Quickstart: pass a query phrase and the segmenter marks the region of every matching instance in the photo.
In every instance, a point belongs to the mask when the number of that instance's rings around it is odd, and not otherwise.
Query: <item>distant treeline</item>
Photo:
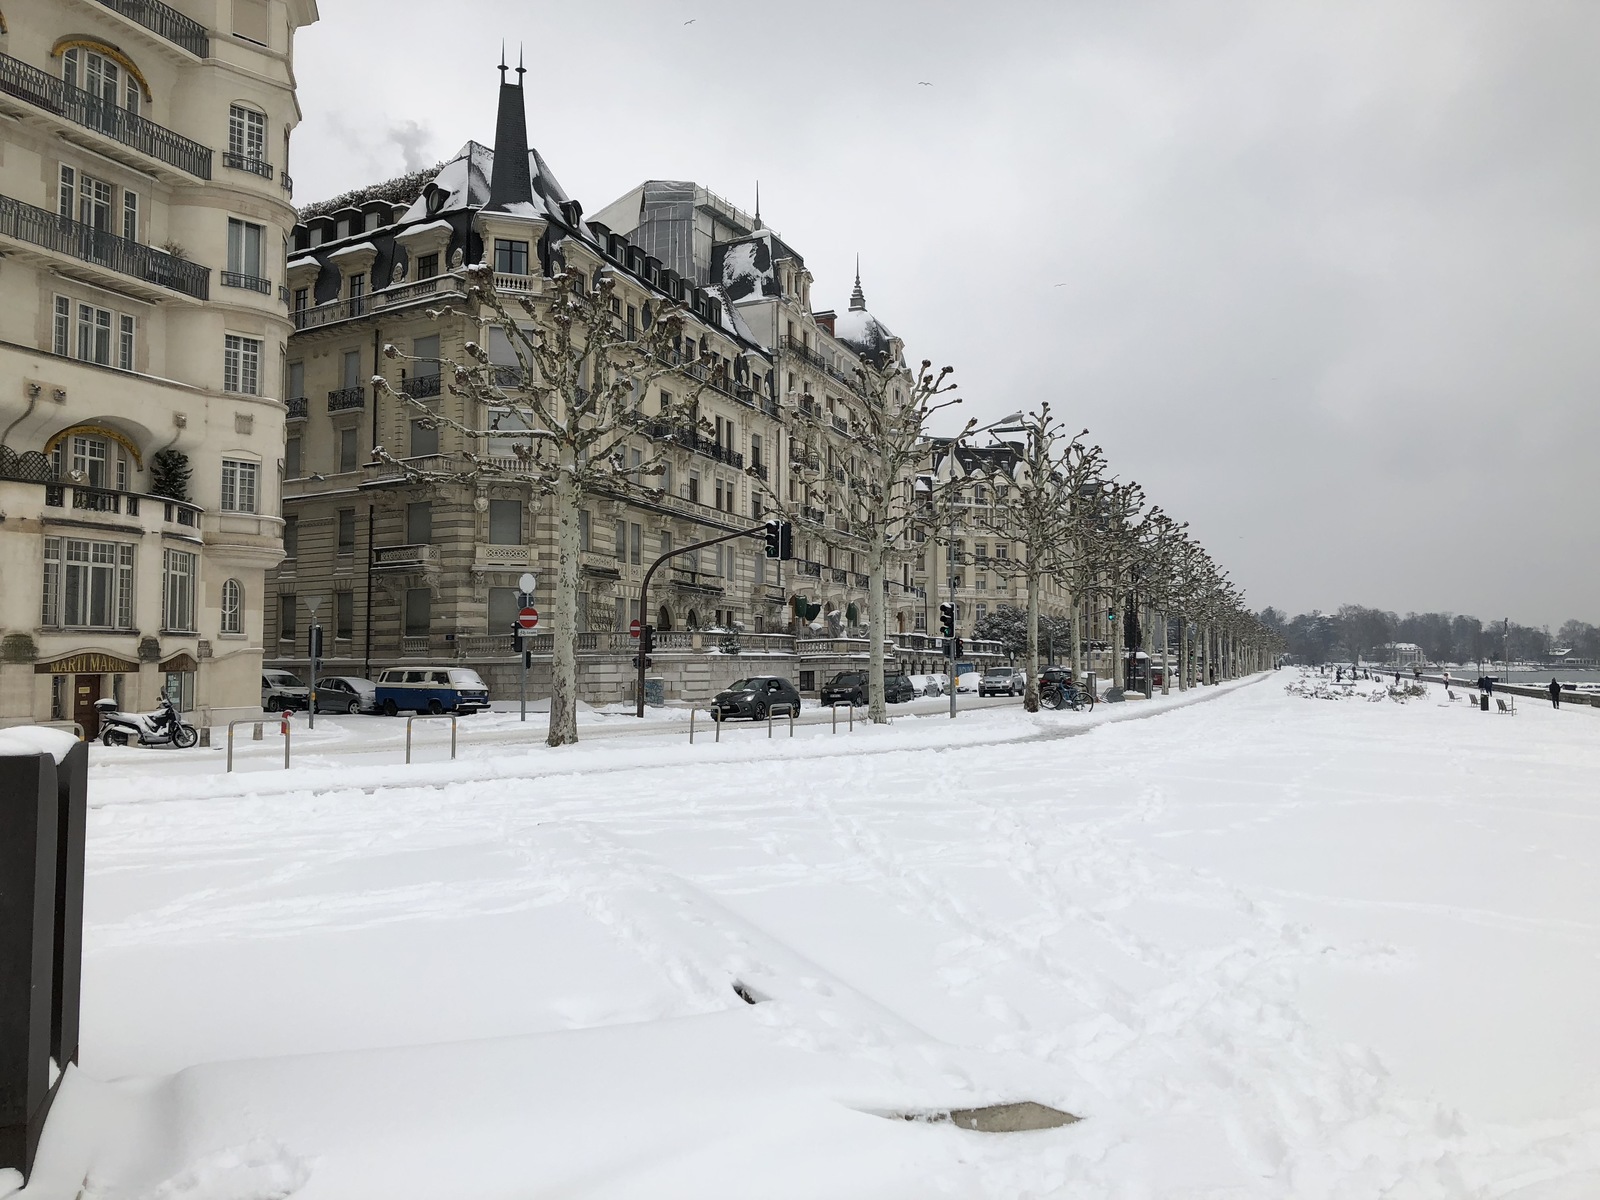
[[[1547,658],[1553,649],[1570,649],[1575,657],[1600,660],[1600,627],[1577,620],[1569,620],[1553,635],[1546,629],[1496,621],[1486,623],[1475,617],[1438,612],[1398,614],[1356,605],[1344,605],[1332,614],[1317,611],[1292,617],[1270,606],[1259,614],[1259,621],[1283,635],[1288,653],[1311,664],[1336,661],[1381,661],[1387,656],[1382,647],[1392,643],[1415,643],[1429,661],[1466,663],[1499,660],[1508,653],[1512,661],[1538,661]]]

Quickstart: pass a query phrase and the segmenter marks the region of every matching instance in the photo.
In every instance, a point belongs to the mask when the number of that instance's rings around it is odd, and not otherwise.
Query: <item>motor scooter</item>
[[[147,713],[124,713],[120,711],[116,699],[108,697],[95,701],[95,707],[100,714],[101,730],[100,739],[105,746],[128,745],[134,738],[143,746],[171,745],[181,748],[192,748],[199,740],[198,730],[184,721],[172,700],[163,692],[160,698],[160,706],[156,711]]]

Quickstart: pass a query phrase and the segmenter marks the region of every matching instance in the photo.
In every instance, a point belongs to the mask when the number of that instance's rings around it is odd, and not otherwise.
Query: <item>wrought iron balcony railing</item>
[[[0,54],[0,90],[71,122],[202,179],[212,178],[212,150],[137,114],[132,113],[88,91],[73,86],[9,55]]]
[[[333,412],[364,408],[366,399],[366,389],[363,385],[329,391],[328,396],[328,411]]]
[[[200,58],[209,57],[209,36],[204,26],[158,0],[99,0],[103,5],[127,17]]]
[[[272,285],[269,280],[253,275],[223,270],[220,274],[222,286],[251,290],[267,295],[272,295]]]
[[[0,194],[0,236],[7,236],[201,299],[209,298],[209,269],[137,242],[131,241]]]
[[[250,172],[269,180],[273,178],[275,168],[262,157],[228,151],[223,153],[223,165],[228,168]]]
[[[286,401],[288,419],[303,419],[308,417],[309,403],[307,397],[290,397]]]

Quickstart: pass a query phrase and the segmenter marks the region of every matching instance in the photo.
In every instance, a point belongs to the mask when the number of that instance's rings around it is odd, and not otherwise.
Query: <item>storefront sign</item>
[[[34,670],[39,674],[96,674],[137,673],[140,665],[105,653],[85,652],[47,663],[37,663]]]

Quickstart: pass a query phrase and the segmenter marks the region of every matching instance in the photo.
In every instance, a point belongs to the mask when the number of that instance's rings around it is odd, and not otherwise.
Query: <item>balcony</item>
[[[671,570],[670,583],[673,587],[702,594],[721,595],[725,593],[724,580],[720,577],[713,574],[674,567]]]
[[[196,177],[209,180],[212,175],[212,151],[156,123],[65,82],[11,56],[0,54],[0,93],[13,96],[54,115]]]
[[[294,309],[290,314],[295,331],[301,331],[365,316],[370,309],[369,297],[360,296],[305,308]]]
[[[228,168],[248,172],[269,180],[273,178],[275,168],[262,157],[228,151],[223,153],[223,165]]]
[[[373,552],[373,566],[375,570],[396,570],[415,569],[436,565],[438,561],[438,547],[429,544],[376,547]]]
[[[327,406],[329,413],[349,410],[364,409],[366,402],[366,386],[355,386],[329,391]]]
[[[769,477],[768,467],[765,464],[757,462],[750,467],[751,472],[758,478],[763,481],[767,481]]]
[[[293,183],[292,178],[287,171],[280,173],[280,184],[283,190],[292,198],[293,192]]]
[[[441,390],[441,376],[437,374],[415,376],[408,380],[403,390],[414,399],[425,399],[439,397]]]
[[[250,290],[270,296],[272,292],[272,286],[271,281],[257,276],[231,271],[221,271],[220,276],[222,286]]]
[[[838,432],[848,434],[850,427],[847,419],[837,415],[830,415],[830,422],[833,428]]]
[[[802,521],[820,526],[825,525],[827,516],[823,510],[806,506],[800,508],[800,517]]]
[[[293,397],[286,400],[287,415],[288,419],[307,419],[309,403],[307,397]]]
[[[209,298],[209,268],[202,266],[6,196],[0,195],[0,236],[71,257],[104,270],[203,300]]]
[[[830,568],[829,575],[832,583],[842,585],[848,584],[849,573],[843,569],[835,568]]]
[[[209,57],[210,51],[208,34],[204,26],[158,0],[98,0],[101,4],[138,23],[156,34],[202,59]]]

